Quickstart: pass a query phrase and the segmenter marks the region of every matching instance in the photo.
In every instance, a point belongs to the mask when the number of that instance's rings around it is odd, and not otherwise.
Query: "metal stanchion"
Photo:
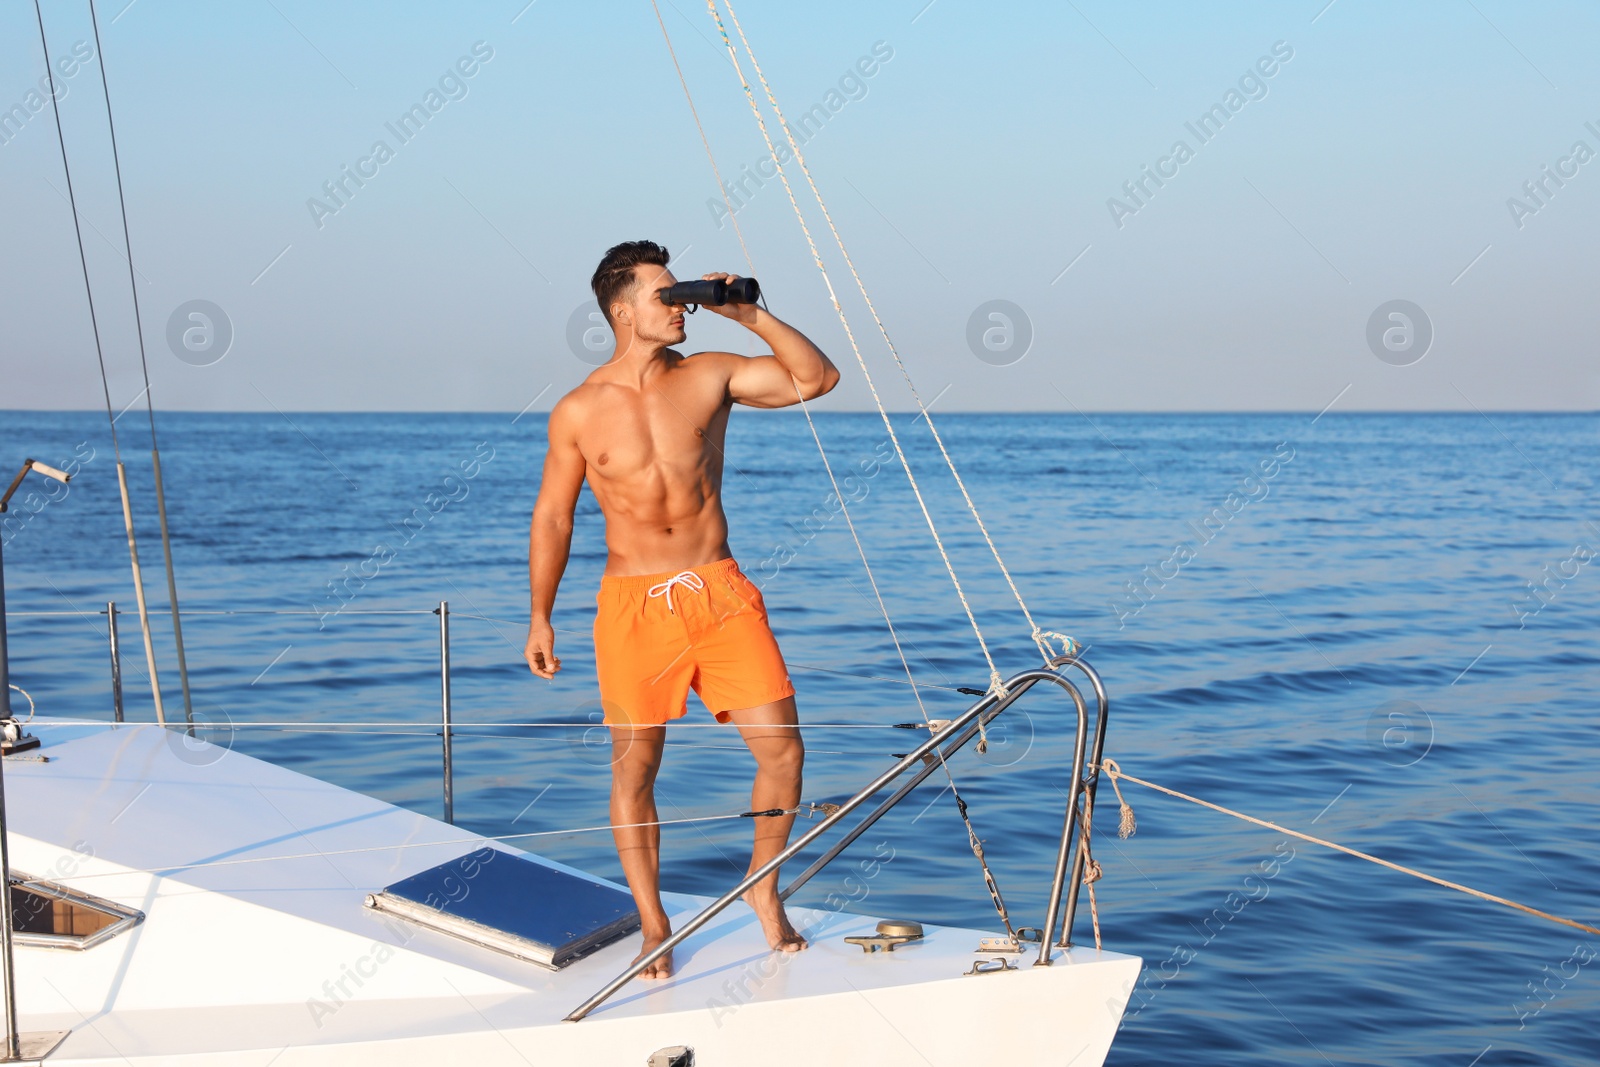
[[[0,958],[0,971],[0,994],[3,998],[4,1018],[4,1059],[9,1061],[20,1060],[15,1001],[15,979],[13,962],[12,915],[4,794],[3,758],[0,758]],[[3,572],[3,556],[0,556],[0,718],[11,718],[7,653]]]
[[[440,642],[443,776],[443,817],[445,822],[453,824],[453,770],[449,628],[449,610],[447,601],[441,601],[437,611],[440,623]]]
[[[21,1060],[15,994],[15,976],[13,963],[12,910],[4,798],[3,759],[0,759],[0,912],[3,912],[4,921],[0,923],[0,953],[3,957],[4,1041],[4,1059],[8,1061]],[[0,613],[4,603],[0,602]]]
[[[121,665],[116,603],[110,600],[107,604],[106,612],[108,616],[109,648],[114,717],[114,721],[120,723],[124,722],[124,712]]]
[[[18,1031],[14,961],[13,916],[3,768],[4,758],[0,754],[0,998],[0,1026],[4,1027],[0,1047],[0,1063],[40,1059],[54,1049],[67,1035],[67,1030],[22,1034]],[[0,554],[0,718],[10,720],[12,715],[6,639],[3,554]],[[0,515],[7,510],[9,500],[30,470],[64,483],[68,482],[69,475],[28,458],[19,473],[0,497]],[[18,732],[17,748],[38,742]]]

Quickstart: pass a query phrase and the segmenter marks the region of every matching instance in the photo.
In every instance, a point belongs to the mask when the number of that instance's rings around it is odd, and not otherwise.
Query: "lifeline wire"
[[[123,514],[151,688],[158,721],[166,722],[149,623],[149,616],[138,553],[125,467],[121,455],[109,391],[109,382],[81,232],[81,227],[65,144],[51,62],[39,0],[34,0],[41,43],[67,190],[67,196],[73,219],[106,408],[116,462]]]
[[[1218,805],[1123,772],[1114,759],[1103,759],[1101,767],[1114,783],[1120,778],[1148,788],[1274,831],[1334,850],[1417,878],[1544,919],[1600,936],[1600,928],[1569,919],[1496,895],[1432,875],[1332,841],[1307,834]]]
[[[440,730],[442,723],[407,720],[343,721],[307,720],[253,720],[249,721],[202,721],[197,724],[200,732],[221,733],[244,727],[267,727],[271,728],[302,727],[331,728],[364,727],[378,728],[405,727],[412,728],[407,736],[432,736]],[[452,720],[452,731],[467,728],[539,728],[596,729],[605,724],[597,722],[566,722],[557,720],[498,722],[463,722]],[[797,725],[777,724],[764,725],[762,729],[837,729],[868,730],[924,728],[923,724],[903,723],[806,723]],[[146,727],[160,724],[128,722],[108,723],[102,719],[52,718],[46,725],[88,725],[122,727]],[[673,722],[673,729],[698,728],[729,730],[730,726],[720,723],[693,723]]]
[[[424,847],[461,846],[463,841],[436,841],[432,842],[405,842],[345,849],[176,864],[147,869],[130,867],[122,870],[56,876],[56,880],[67,882],[83,879],[111,877],[136,873],[166,877],[168,872],[301,859],[311,859]],[[830,805],[819,803],[806,803],[791,809],[777,809],[626,824],[609,824],[502,835],[476,835],[479,841],[505,842],[520,839],[630,828],[677,825],[748,818],[773,817],[802,813],[809,817],[816,811],[825,811]]]

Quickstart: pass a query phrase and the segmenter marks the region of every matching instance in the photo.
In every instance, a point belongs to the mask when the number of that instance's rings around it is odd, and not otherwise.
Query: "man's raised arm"
[[[802,399],[809,401],[832,390],[840,378],[837,368],[803,333],[754,304],[726,304],[709,309],[747,327],[772,348],[772,355],[752,358],[739,357],[729,380],[729,394],[734,401],[749,406],[774,408],[794,405]],[[705,275],[706,280],[737,278],[723,273]]]
[[[531,619],[524,655],[533,673],[544,679],[551,679],[561,663],[553,654],[554,634],[550,620],[557,589],[569,557],[575,508],[585,474],[585,463],[576,443],[575,420],[566,399],[553,408],[548,423],[549,444],[544,463],[540,487],[531,518],[529,553]]]

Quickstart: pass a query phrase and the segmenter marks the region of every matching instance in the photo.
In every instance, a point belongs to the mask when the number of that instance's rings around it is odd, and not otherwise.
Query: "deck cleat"
[[[883,920],[878,923],[876,936],[851,936],[844,938],[847,943],[859,945],[868,955],[880,949],[886,952],[891,952],[898,946],[924,938],[924,929],[919,922],[906,920]]]

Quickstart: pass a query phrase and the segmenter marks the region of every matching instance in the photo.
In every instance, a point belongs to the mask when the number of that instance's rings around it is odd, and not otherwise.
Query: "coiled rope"
[[[1319,846],[1343,853],[1416,878],[1543,919],[1600,936],[1600,928],[1553,914],[1507,898],[1452,881],[1322,838],[1291,829],[1270,821],[1261,819],[1128,774],[1113,759],[1103,759],[1100,765],[1115,787],[1120,778],[1150,789]],[[1122,820],[1127,832],[1118,835],[1127,838],[1133,831],[1132,811],[1117,789],[1117,794],[1123,810]]]

